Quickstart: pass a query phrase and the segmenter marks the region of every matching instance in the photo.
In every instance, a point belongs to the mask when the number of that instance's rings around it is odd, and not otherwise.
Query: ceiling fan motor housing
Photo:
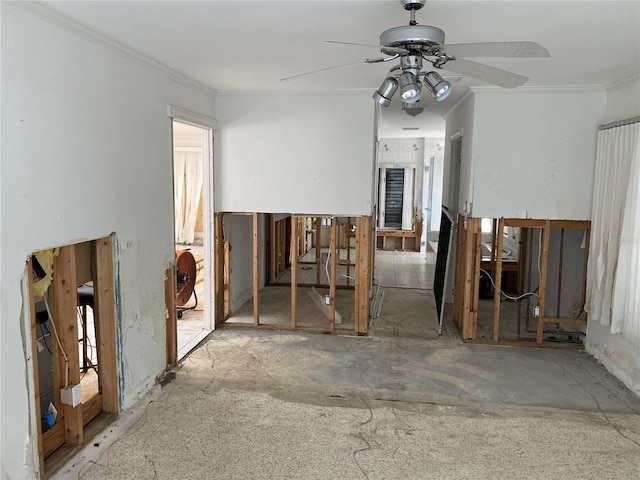
[[[445,36],[445,32],[441,29],[437,27],[426,25],[407,25],[392,28],[385,30],[380,36],[380,45],[390,47],[406,47],[411,50],[411,46],[422,47],[430,47],[436,45],[444,45]]]
[[[425,4],[426,0],[401,0],[402,5],[404,9],[409,10],[418,10],[422,8]]]

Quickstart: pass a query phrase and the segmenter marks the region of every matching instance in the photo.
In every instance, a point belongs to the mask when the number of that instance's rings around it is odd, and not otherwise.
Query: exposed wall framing
[[[370,299],[369,295],[372,278],[372,240],[375,236],[371,217],[355,217],[355,230],[349,218],[341,220],[337,217],[318,217],[303,215],[291,215],[287,216],[268,214],[264,240],[260,239],[260,229],[259,214],[253,213],[253,320],[251,325],[239,322],[226,321],[226,316],[215,323],[242,327],[291,329],[359,334],[366,333],[368,326]],[[258,272],[263,265],[267,273],[267,286],[290,286],[290,323],[277,325],[261,323],[259,298],[261,286]],[[329,288],[327,312],[328,325],[324,328],[306,327],[298,325],[299,289],[312,287]],[[336,310],[336,295],[338,289],[354,290],[354,329],[341,328],[337,320],[339,316]],[[307,269],[313,264],[317,272],[316,283],[299,283],[298,267]],[[350,277],[338,284],[338,267]],[[355,259],[352,260],[351,237],[355,237]],[[261,241],[265,244],[265,259],[259,255]],[[328,272],[328,283],[322,283],[322,274]],[[224,287],[216,282],[216,291],[223,291]],[[303,258],[314,247],[316,253]],[[228,254],[221,263],[227,265]],[[327,237],[323,246],[323,230]]]
[[[560,316],[560,306],[562,283],[562,266],[565,230],[570,229],[584,230],[583,248],[584,252],[581,285],[581,306],[584,306],[585,292],[586,266],[590,228],[590,221],[521,219],[492,219],[491,258],[483,263],[482,254],[481,218],[465,218],[459,215],[457,227],[458,231],[457,242],[454,299],[454,319],[460,330],[464,341],[477,341],[480,275],[481,269],[489,270],[493,279],[493,318],[491,339],[480,340],[484,343],[506,344],[499,336],[501,308],[503,300],[503,272],[513,271],[517,284],[517,293],[526,298],[537,297],[537,308],[539,313],[535,323],[535,344],[543,344],[545,324],[586,325],[586,313],[575,318]],[[520,229],[519,254],[517,263],[504,264],[502,255],[505,227],[516,227]],[[522,292],[527,274],[531,277],[531,249],[535,247],[539,260],[539,285],[534,292]],[[552,232],[559,232],[559,268],[554,266],[554,270],[549,273],[549,264],[553,265],[553,261],[550,257],[550,239]],[[555,315],[550,314],[548,309],[549,295],[555,295],[556,307]],[[554,278],[555,291],[549,291],[548,278]],[[531,232],[536,232],[534,236],[535,242],[530,242]],[[528,315],[529,301],[524,313]],[[528,289],[533,288],[529,279]]]
[[[380,229],[376,231],[377,247],[384,250],[391,249],[397,249],[396,247],[390,248],[388,246],[388,238],[400,238],[400,250],[405,251],[420,251],[422,231],[422,221],[417,218],[413,221],[415,226],[412,231],[398,230]],[[407,240],[411,240],[410,247],[407,244]]]
[[[116,321],[113,246],[113,235],[96,240],[77,245],[67,245],[59,248],[53,260],[51,285],[44,295],[48,297],[51,308],[50,322],[53,330],[50,339],[59,337],[60,346],[57,341],[50,341],[53,367],[53,403],[59,414],[53,427],[45,431],[40,428],[40,419],[43,413],[40,406],[40,378],[38,372],[38,346],[35,286],[32,255],[27,262],[28,295],[34,375],[35,414],[38,418],[37,439],[41,477],[57,468],[99,431],[94,427],[87,431],[87,424],[102,412],[117,413],[119,409],[119,398],[116,347]],[[74,407],[62,403],[60,391],[64,386],[81,385],[81,365],[79,347],[80,332],[78,326],[79,303],[77,287],[88,280],[93,282],[93,309],[97,355],[96,371],[98,384],[97,392],[89,396],[84,395],[81,403]],[[87,278],[77,276],[78,263],[82,263],[81,270],[86,266]],[[76,251],[86,252],[81,259],[77,263]],[[87,335],[84,317],[82,323],[83,337]]]

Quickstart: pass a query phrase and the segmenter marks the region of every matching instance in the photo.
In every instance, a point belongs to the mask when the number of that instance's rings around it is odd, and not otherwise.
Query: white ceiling
[[[407,24],[409,16],[397,0],[310,1],[306,0],[272,1],[211,1],[54,1],[47,4],[134,49],[219,91],[275,91],[376,90],[392,63],[352,65],[282,82],[282,78],[327,67],[360,61],[381,55],[376,48],[325,43],[330,40],[377,45],[379,34],[387,28]],[[435,25],[445,30],[447,43],[532,40],[550,50],[551,58],[477,58],[473,60],[530,77],[529,85],[609,85],[640,73],[640,1],[433,1],[427,0],[426,7],[417,12],[417,23]],[[454,93],[442,103],[427,99],[425,112],[413,118],[400,111],[397,105],[384,110],[383,132],[400,131],[400,127],[420,126],[420,135],[413,131],[408,136],[425,136],[425,131],[443,131],[442,117],[471,87],[487,84],[464,76],[454,84]]]

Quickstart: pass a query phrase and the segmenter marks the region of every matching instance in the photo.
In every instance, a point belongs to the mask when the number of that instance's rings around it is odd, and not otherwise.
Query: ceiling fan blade
[[[524,84],[530,79],[524,76],[472,61],[461,59],[447,62],[442,68],[446,70],[468,76],[496,85],[506,88],[513,88]]]
[[[299,78],[305,76],[314,74],[330,70],[342,68],[353,65],[367,63],[364,61],[353,62],[344,64],[336,65],[319,69],[283,78],[280,79],[280,81],[287,81]]]
[[[361,46],[375,48],[380,48],[380,46],[378,45],[364,44],[348,42],[325,40],[325,43],[329,43],[336,44],[346,45]]]
[[[498,42],[468,43],[443,45],[442,50],[449,55],[457,57],[549,57],[550,55],[547,49],[535,42],[530,41],[516,42]]]

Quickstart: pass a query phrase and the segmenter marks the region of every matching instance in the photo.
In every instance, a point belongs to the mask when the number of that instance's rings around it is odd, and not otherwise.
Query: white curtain
[[[626,200],[623,211],[622,224],[622,230],[620,240],[619,257],[614,284],[611,327],[612,333],[621,333],[635,344],[640,345],[640,297],[638,293],[638,287],[640,283],[640,124],[636,124],[635,148],[632,154]]]
[[[640,317],[638,313],[638,300],[633,289],[639,280],[638,271],[639,262],[638,225],[640,212],[638,208],[639,168],[638,164],[640,133],[640,124],[636,123],[599,131],[598,135],[590,248],[587,275],[587,295],[585,309],[592,317],[605,325],[611,325],[613,333],[622,333],[629,337],[636,337],[640,326]]]
[[[182,152],[174,152],[174,208],[175,230],[175,243],[182,243],[183,237],[184,215],[184,198],[185,186],[184,175],[186,160],[186,154]]]
[[[202,193],[203,179],[203,170],[202,153],[176,151],[174,154],[174,194],[176,237],[176,243],[187,244],[191,244],[194,242],[196,221]]]

